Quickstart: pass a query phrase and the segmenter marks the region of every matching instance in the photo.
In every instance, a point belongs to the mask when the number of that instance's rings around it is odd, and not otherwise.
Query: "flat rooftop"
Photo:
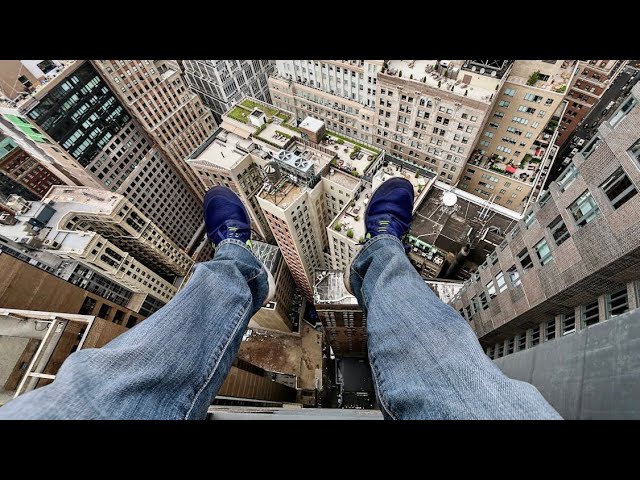
[[[246,98],[241,101],[232,107],[223,115],[245,124],[249,123],[249,117],[254,110],[258,109],[265,113],[267,120],[278,119],[274,121],[285,123],[289,121],[291,117],[291,113],[281,110],[274,106],[252,98]]]
[[[357,199],[350,201],[342,211],[334,220],[331,226],[332,229],[346,238],[349,238],[347,234],[350,230],[353,234],[351,239],[357,243],[364,238],[366,231],[364,219],[364,214],[368,203],[372,194],[371,184],[365,181],[365,188],[360,193]],[[340,232],[336,230],[337,225],[340,225]]]
[[[308,116],[299,124],[299,128],[303,128],[310,131],[317,132],[326,124],[323,121],[310,116]]]
[[[223,129],[219,128],[197,149],[187,158],[187,162],[192,160],[211,164],[211,166],[215,166],[230,170],[236,166],[240,161],[246,157],[247,152],[239,149],[238,147],[244,148],[246,151],[253,142],[251,138],[246,139],[236,134]]]
[[[548,91],[554,91],[558,93],[563,93],[568,87],[571,81],[576,60],[552,60],[548,61],[536,60],[517,60],[514,64],[512,69],[507,79],[508,82],[537,88]],[[544,76],[533,76],[537,72]]]
[[[341,270],[323,270],[315,269],[314,290],[314,303],[319,304],[336,304],[357,305],[356,297],[348,293],[344,284],[344,272]]]
[[[325,177],[334,182],[350,190],[354,190],[360,183],[362,181],[336,168],[331,167],[325,175]]]
[[[333,155],[337,156],[336,161],[331,163],[337,168],[351,174],[355,172],[357,176],[361,176],[366,172],[373,162],[380,154],[380,150],[362,144],[358,144],[354,141],[350,141],[347,137],[343,137],[336,133],[331,131],[327,131],[324,139],[322,140],[321,145],[330,151]]]
[[[495,87],[491,88],[474,84],[469,86],[462,81],[462,75],[458,74],[458,78],[448,78],[444,76],[444,69],[441,67],[437,72],[435,68],[437,60],[391,60],[388,65],[388,69],[385,73],[392,76],[396,76],[402,71],[402,80],[410,80],[413,76],[413,81],[425,84],[434,88],[439,88],[453,94],[457,94],[463,97],[467,91],[467,98],[489,104],[492,96],[495,92]],[[449,76],[451,76],[454,68],[460,70],[465,62],[464,60],[450,60],[447,71]],[[495,78],[495,84],[499,84],[499,79]],[[437,87],[439,82],[441,82],[441,86]],[[454,91],[450,91],[453,85]]]
[[[17,97],[13,101],[5,98],[0,98],[0,106],[3,106],[13,108],[17,108],[28,100],[35,96],[42,90],[48,87],[53,80],[59,77],[67,71],[78,60],[55,60],[61,65],[44,74],[46,75],[40,81],[33,84],[31,91],[24,93]]]
[[[506,73],[513,62],[512,60],[465,60],[461,68],[462,70],[499,79],[502,79],[505,73]]]
[[[72,202],[87,208],[82,208],[83,211],[89,211],[105,213],[111,213],[114,209],[124,198],[122,195],[99,189],[89,187],[67,186],[53,186],[44,199],[56,202],[55,208],[59,208],[58,202]]]
[[[283,180],[275,186],[266,186],[262,188],[258,195],[259,197],[269,201],[283,210],[289,207],[306,189],[303,185],[302,187],[295,184],[291,181],[283,177]]]
[[[304,389],[315,389],[317,371],[322,369],[322,333],[315,330],[305,322],[301,322],[300,335],[281,332],[275,330],[256,328],[248,329],[243,337],[238,354],[238,358],[268,371],[289,375],[295,375],[298,380],[298,387]]]
[[[441,250],[455,255],[466,243],[471,243],[472,249],[467,261],[468,270],[474,270],[486,260],[486,255],[492,253],[495,249],[504,239],[506,234],[517,224],[517,220],[458,195],[456,204],[452,207],[447,207],[442,203],[443,189],[438,187],[430,189],[414,216],[410,234],[420,240]]]

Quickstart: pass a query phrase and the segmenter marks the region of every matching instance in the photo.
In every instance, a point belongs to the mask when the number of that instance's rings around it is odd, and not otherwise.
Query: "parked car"
[[[585,142],[585,139],[581,138],[577,141],[576,145],[578,146],[582,146]]]
[[[573,157],[579,150],[578,148],[575,148],[570,152],[569,157]]]

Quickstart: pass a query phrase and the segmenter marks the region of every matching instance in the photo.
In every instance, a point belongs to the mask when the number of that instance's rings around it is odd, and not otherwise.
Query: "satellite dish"
[[[454,206],[457,202],[457,197],[454,193],[450,192],[445,192],[442,197],[442,201],[445,206],[450,207]]]

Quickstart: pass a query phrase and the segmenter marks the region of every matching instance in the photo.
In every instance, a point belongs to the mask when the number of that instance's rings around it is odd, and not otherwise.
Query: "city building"
[[[436,181],[436,175],[419,166],[404,161],[389,155],[384,155],[372,163],[366,177],[361,180],[357,180],[352,194],[349,190],[351,200],[345,199],[344,205],[339,201],[340,210],[330,209],[333,219],[327,231],[331,256],[331,268],[345,271],[354,259],[365,239],[366,232],[365,223],[365,215],[366,207],[375,189],[388,179],[392,177],[399,177],[407,179],[413,184],[414,192],[414,214],[420,204]],[[334,180],[336,176],[330,172],[326,181]],[[327,190],[333,199],[334,190],[331,185]]]
[[[268,81],[272,101],[275,106],[294,112],[299,123],[308,116],[323,120],[328,128],[336,132],[370,144],[374,141],[372,124],[376,95],[377,73],[383,69],[383,60],[276,60],[276,70]]]
[[[563,101],[575,71],[575,61],[563,60],[515,60],[503,83],[497,90],[491,113],[473,145],[471,156],[461,172],[460,180],[457,187],[520,213],[524,211],[532,200],[532,192],[543,183],[543,170],[548,166],[553,136],[565,106]]]
[[[510,230],[515,227],[521,216],[512,211],[437,180],[432,188],[427,192],[415,211],[408,239],[411,249],[407,255],[422,277],[428,280],[444,279],[453,280],[466,280],[505,239]]]
[[[293,279],[278,247],[262,242],[252,240],[252,251],[263,263],[273,276],[275,283],[275,296],[274,300],[261,308],[252,318],[249,324],[249,328],[260,327],[287,332],[292,332],[294,323],[299,324],[298,312],[293,312],[292,308],[294,300],[295,286]]]
[[[0,267],[4,273],[0,281],[0,305],[5,308],[40,311],[55,311],[73,314],[90,315],[96,315],[106,320],[129,328],[144,320],[147,315],[129,309],[106,289],[93,288],[90,282],[76,282],[68,281],[43,268],[43,264],[38,264],[34,259],[24,255],[20,257],[14,252],[9,252],[4,249],[0,253]]]
[[[11,137],[5,137],[0,131],[0,200],[6,200],[11,194],[16,194],[30,200],[40,199],[53,185],[66,184],[63,180],[58,177],[44,165],[19,146]]]
[[[164,231],[172,241],[192,253],[202,241],[202,212],[201,199],[196,196],[177,169],[175,163],[164,154],[104,81],[92,63],[88,61],[69,61],[55,76],[36,88],[18,103],[19,120],[41,135],[70,162],[94,180],[90,183],[81,180],[78,184],[89,186],[96,185],[116,193],[121,193]]]
[[[207,190],[216,185],[227,186],[237,193],[248,208],[252,221],[252,226],[262,239],[269,242],[274,240],[268,223],[257,201],[257,195],[264,185],[266,174],[262,171],[271,157],[291,142],[291,138],[299,134],[289,124],[292,114],[255,99],[245,98],[222,116],[220,127],[197,149],[187,158],[187,163],[194,171]]]
[[[53,382],[61,365],[70,354],[80,349],[101,347],[128,329],[127,328],[94,315],[62,313],[43,311],[34,311],[19,309],[0,308],[0,349],[3,354],[0,360],[0,405],[20,395]]]
[[[215,122],[210,111],[204,107],[200,98],[188,89],[178,62],[173,60],[100,60],[92,62],[131,115],[136,118],[145,131],[171,163],[187,185],[199,196],[204,196],[204,187],[184,161],[188,156],[206,140],[215,128]]]
[[[245,97],[251,97],[267,103],[271,103],[267,81],[268,76],[274,71],[274,65],[272,60],[183,60],[181,63],[188,87],[200,96],[204,104],[211,110],[218,121],[225,112]]]
[[[25,160],[30,166],[35,161],[58,178],[61,184],[74,185],[82,185],[94,187],[101,187],[100,183],[90,172],[86,172],[83,167],[79,164],[59,146],[43,131],[35,124],[23,116],[21,112],[15,108],[0,107],[0,138],[23,151],[31,159]]]
[[[0,92],[4,98],[0,99],[9,105],[27,95],[39,85],[45,83],[59,71],[64,68],[64,61],[56,60],[0,60]]]
[[[620,60],[578,60],[577,69],[569,87],[566,97],[568,103],[567,108],[562,117],[558,128],[559,133],[555,143],[561,147],[578,127],[586,116],[590,113],[593,106],[600,101],[601,97],[625,66],[628,61]]]
[[[83,287],[132,310],[149,315],[160,308],[173,297],[193,263],[190,257],[145,216],[122,196],[111,192],[83,187],[52,187],[43,201],[29,202],[13,197],[6,205],[15,211],[14,221],[0,226],[0,250],[36,265],[72,283]]]
[[[502,86],[511,67],[510,61],[504,60],[486,61],[390,60],[377,76],[377,93],[374,122],[376,146],[405,161],[417,164],[435,173],[440,181],[453,185],[458,182],[465,165],[495,103],[495,96]]]
[[[539,200],[529,208],[508,237],[469,280],[451,303],[470,323],[490,358],[498,358],[567,335],[636,308],[640,305],[640,196],[638,192],[640,185],[640,85],[635,85],[627,98],[608,120],[601,124],[596,135],[574,156],[573,160]]]
[[[367,331],[366,316],[358,304],[357,299],[346,290],[344,283],[344,270],[334,270],[316,269],[314,283],[314,306],[325,332],[325,339],[335,355],[341,357],[367,357]]]

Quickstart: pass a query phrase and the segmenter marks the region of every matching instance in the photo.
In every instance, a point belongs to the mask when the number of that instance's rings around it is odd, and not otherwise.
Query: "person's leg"
[[[214,187],[205,195],[204,208],[207,237],[216,248],[214,260],[198,265],[187,286],[168,304],[143,322],[100,349],[81,350],[69,356],[60,369],[53,383],[20,396],[0,408],[0,418],[103,419],[205,419],[207,409],[223,382],[237,353],[249,320],[262,305],[273,297],[275,288],[271,274],[251,251],[249,215],[238,196],[226,187]]]
[[[192,278],[184,289],[167,305],[141,323],[101,348],[81,350],[69,356],[60,369],[53,383],[20,396],[0,408],[0,419],[203,419],[212,400],[222,384],[236,355],[250,318],[261,307],[269,289],[268,275],[262,264],[241,240],[227,239],[217,247],[214,260],[198,265]]]
[[[411,207],[400,222],[386,215],[381,222],[372,212],[377,214],[389,206],[380,203],[380,195],[375,191],[367,211],[367,230],[374,235],[362,248],[352,263],[349,274],[348,285],[367,315],[368,351],[377,392],[385,418],[392,419],[561,419],[558,414],[531,384],[507,378],[484,353],[471,327],[453,308],[443,303],[430,289],[411,264],[399,239],[409,229]],[[400,204],[412,204],[413,196],[396,202],[397,214],[402,216]],[[394,202],[392,190],[388,189],[386,202]],[[403,186],[397,181],[395,192]]]

